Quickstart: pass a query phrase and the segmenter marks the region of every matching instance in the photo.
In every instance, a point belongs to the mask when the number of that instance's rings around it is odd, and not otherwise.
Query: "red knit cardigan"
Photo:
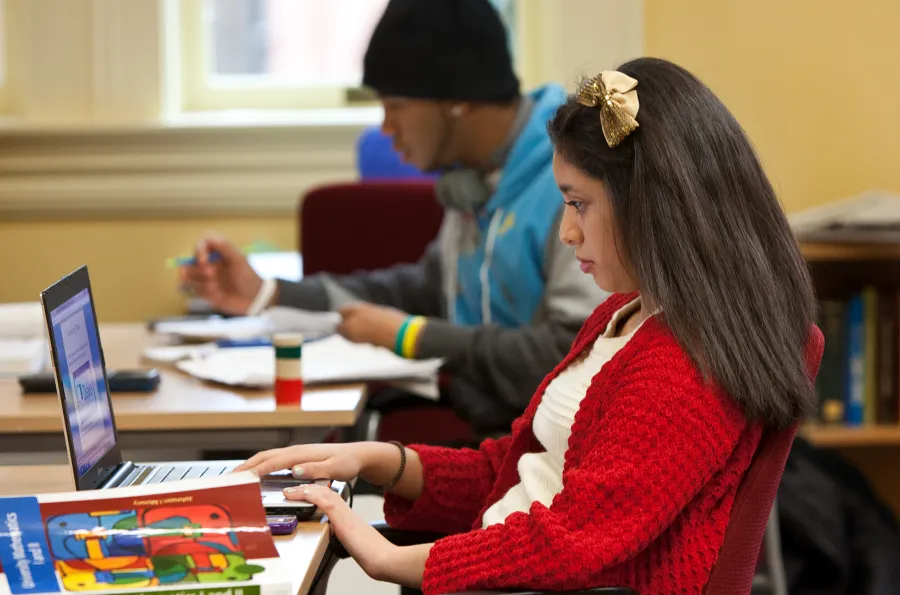
[[[525,413],[514,422],[511,437],[486,441],[476,450],[414,445],[423,465],[424,485],[421,496],[413,502],[388,494],[385,503],[385,518],[392,527],[453,533],[435,543],[426,562],[422,591],[427,595],[478,589],[522,588],[560,590],[608,586],[630,586],[644,595],[660,593],[701,593],[717,558],[738,486],[761,440],[762,426],[749,423],[731,399],[706,384],[672,334],[657,318],[648,319],[630,340],[594,378],[574,419],[563,471],[563,488],[548,507],[536,502],[525,512],[510,513],[503,524],[482,528],[482,514],[520,480],[517,467],[521,455],[544,450],[531,431],[535,412],[550,381],[598,338],[615,312],[636,296],[615,294],[606,300],[585,323],[569,354],[541,385]]]

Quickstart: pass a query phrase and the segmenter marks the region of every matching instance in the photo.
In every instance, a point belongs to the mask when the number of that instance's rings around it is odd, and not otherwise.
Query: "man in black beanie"
[[[363,85],[377,91],[385,107],[383,131],[394,138],[395,147],[406,161],[427,172],[449,167],[459,160],[487,171],[497,166],[489,161],[493,151],[502,144],[515,120],[520,93],[518,80],[513,70],[504,26],[487,0],[451,0],[418,2],[414,0],[395,0],[390,2],[374,31],[364,59]],[[480,109],[469,109],[475,102]]]
[[[552,84],[522,95],[513,70],[504,26],[489,0],[391,0],[373,33],[364,61],[364,84],[377,92],[384,108],[383,132],[390,136],[403,159],[425,171],[439,171],[435,194],[446,209],[441,231],[419,263],[345,276],[315,275],[298,283],[260,280],[237,250],[227,242],[209,238],[198,251],[198,263],[184,275],[196,293],[224,311],[243,314],[253,307],[275,304],[314,310],[338,309],[344,317],[338,332],[351,341],[369,343],[391,349],[408,358],[444,358],[448,382],[441,387],[441,401],[450,405],[481,434],[508,432],[513,419],[522,413],[540,382],[566,354],[582,322],[605,297],[589,275],[582,274],[572,248],[561,244],[556,234],[564,205],[550,169],[553,151],[545,125],[567,95],[561,87]],[[422,399],[374,396],[370,405],[382,411]],[[206,255],[214,249],[222,258],[210,265]]]

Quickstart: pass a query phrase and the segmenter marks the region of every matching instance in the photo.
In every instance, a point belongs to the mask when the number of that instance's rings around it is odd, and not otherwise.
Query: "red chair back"
[[[300,219],[298,245],[303,258],[304,276],[322,272],[345,274],[358,270],[375,270],[401,263],[414,263],[422,256],[427,245],[436,238],[443,216],[443,209],[435,198],[433,182],[428,181],[347,183],[321,186],[313,189],[300,199],[299,212]]]
[[[321,272],[345,274],[360,270],[376,270],[402,263],[412,263],[419,260],[428,244],[436,238],[443,218],[443,208],[435,198],[433,181],[405,181],[395,180],[336,184],[317,187],[301,197],[298,212],[300,219],[298,245],[303,257],[303,272],[305,276]],[[424,406],[398,410],[384,416],[379,423],[377,438],[383,440],[397,439],[405,443],[434,441],[447,442],[470,438],[472,429],[450,409]],[[380,387],[371,385],[370,394],[376,393]]]
[[[796,425],[780,430],[771,430],[764,433],[753,460],[737,491],[722,546],[704,592],[708,595],[742,595],[750,593],[766,526],[781,478],[797,429]],[[811,379],[815,379],[821,361],[824,339],[820,330],[814,325],[806,353],[807,366]]]

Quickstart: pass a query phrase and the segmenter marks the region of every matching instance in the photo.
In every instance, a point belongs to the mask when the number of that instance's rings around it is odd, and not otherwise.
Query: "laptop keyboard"
[[[204,464],[187,466],[170,465],[152,466],[137,466],[123,482],[120,487],[166,483],[187,479],[219,476],[232,470],[233,466],[210,463],[208,466]]]

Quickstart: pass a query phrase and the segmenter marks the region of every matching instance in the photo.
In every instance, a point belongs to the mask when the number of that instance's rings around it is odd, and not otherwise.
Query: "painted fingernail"
[[[304,495],[308,495],[310,494],[310,490],[308,489],[304,489],[303,491]]]
[[[298,465],[298,466],[293,467],[292,472],[295,476],[302,476],[304,472],[304,468],[303,467]]]
[[[296,492],[298,488],[294,487],[286,487],[288,488],[284,488],[283,491],[285,493],[292,493]]]

